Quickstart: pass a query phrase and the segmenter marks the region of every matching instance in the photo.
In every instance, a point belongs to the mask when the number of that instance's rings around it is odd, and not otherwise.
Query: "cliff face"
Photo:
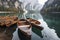
[[[13,11],[11,10],[16,11],[23,8],[20,7],[22,6],[20,5],[23,3],[18,0],[0,0],[0,11],[6,11],[4,10],[9,11]]]
[[[11,0],[0,0],[0,6],[3,6],[8,8],[9,7],[15,7],[16,5],[14,4],[18,4],[19,7],[19,3],[20,4],[18,0],[13,0],[15,1]]]
[[[41,11],[42,12],[47,12],[45,13],[49,12],[47,13],[52,12],[60,12],[59,9],[60,11],[60,0],[48,0],[45,4]]]

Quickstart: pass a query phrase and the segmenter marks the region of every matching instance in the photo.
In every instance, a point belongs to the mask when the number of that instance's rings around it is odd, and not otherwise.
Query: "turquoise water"
[[[45,20],[50,28],[55,29],[58,36],[60,37],[60,21],[58,20],[51,20],[47,19]]]
[[[55,30],[59,38],[60,36],[60,14],[45,14],[43,15],[42,15],[44,20],[45,20],[50,28],[55,29]]]

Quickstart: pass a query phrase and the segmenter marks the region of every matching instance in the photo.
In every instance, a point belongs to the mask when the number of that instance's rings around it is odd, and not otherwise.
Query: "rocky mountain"
[[[45,4],[41,11],[41,12],[45,11],[43,12],[59,12],[60,8],[60,0],[48,0]]]
[[[18,0],[0,0],[0,11],[4,11],[5,10],[10,11],[14,10],[15,11],[20,11],[18,10],[22,9],[21,4],[23,3]]]

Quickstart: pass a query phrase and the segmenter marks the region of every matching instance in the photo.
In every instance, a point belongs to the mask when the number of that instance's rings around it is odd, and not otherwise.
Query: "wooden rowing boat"
[[[28,21],[24,19],[20,19],[18,22],[18,34],[21,40],[31,40],[31,25]]]
[[[33,28],[34,27],[40,30],[43,30],[43,27],[40,26],[41,23],[40,22],[36,20],[31,18],[27,18],[27,22],[28,20],[31,24]]]

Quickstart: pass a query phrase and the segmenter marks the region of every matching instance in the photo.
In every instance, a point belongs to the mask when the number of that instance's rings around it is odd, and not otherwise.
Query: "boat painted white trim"
[[[20,30],[25,32],[26,33],[28,34],[26,35],[31,35],[31,31],[33,31],[31,29],[33,28],[27,28],[31,25],[21,25],[23,26],[18,26],[18,27]]]

